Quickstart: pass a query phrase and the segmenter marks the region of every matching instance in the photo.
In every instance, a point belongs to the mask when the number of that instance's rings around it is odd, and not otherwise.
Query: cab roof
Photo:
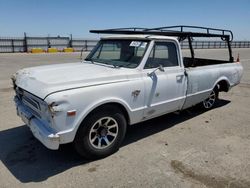
[[[175,40],[176,42],[177,38],[177,37],[162,36],[158,35],[133,35],[129,34],[131,35],[110,35],[104,36],[100,39],[139,39],[143,40],[146,39],[150,40],[155,39],[162,40],[160,39],[164,40],[168,39],[169,40]]]

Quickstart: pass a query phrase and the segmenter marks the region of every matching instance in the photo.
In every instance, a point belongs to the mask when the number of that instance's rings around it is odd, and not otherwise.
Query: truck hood
[[[69,63],[63,64],[49,65],[27,68],[20,70],[14,75],[15,79],[15,84],[19,87],[43,99],[47,96],[52,93],[69,89],[85,87],[100,85],[119,82],[128,81],[126,73],[132,69],[121,68],[117,68],[109,67],[104,65],[100,65],[78,62],[80,63]]]

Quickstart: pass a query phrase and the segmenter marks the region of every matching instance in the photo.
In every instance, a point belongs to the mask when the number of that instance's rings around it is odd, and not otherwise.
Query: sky
[[[234,40],[250,40],[250,0],[0,0],[0,36],[23,36],[24,31],[29,36],[68,36],[72,34],[74,38],[99,38],[100,36],[96,34],[90,34],[88,30],[95,29],[101,29],[123,27],[156,27],[176,25],[192,25],[228,29],[232,30],[234,34]]]

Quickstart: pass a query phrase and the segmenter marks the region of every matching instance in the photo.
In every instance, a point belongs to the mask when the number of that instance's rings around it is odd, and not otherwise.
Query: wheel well
[[[221,91],[228,92],[229,90],[229,85],[227,81],[225,80],[223,80],[217,83],[217,84],[219,87],[219,91]]]
[[[98,110],[100,110],[105,107],[108,106],[112,106],[117,108],[120,109],[124,116],[128,125],[130,124],[130,119],[127,111],[125,107],[122,105],[118,103],[114,103],[116,102],[112,103],[106,103],[99,106],[92,110],[86,117],[87,117],[92,113],[93,113]]]

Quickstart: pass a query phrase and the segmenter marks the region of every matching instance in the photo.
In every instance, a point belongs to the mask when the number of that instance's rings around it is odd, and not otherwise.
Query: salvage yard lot
[[[200,112],[195,109],[191,109],[178,114],[174,113],[142,123],[136,125],[129,128],[124,142],[120,150],[113,155],[104,159],[96,161],[87,161],[80,158],[72,148],[70,144],[62,147],[57,151],[48,150],[38,141],[34,138],[29,130],[16,115],[13,99],[14,93],[11,87],[10,77],[17,70],[24,67],[80,61],[80,53],[34,54],[0,54],[0,172],[0,187],[219,187],[250,187],[250,66],[250,49],[233,49],[235,58],[239,52],[244,70],[244,74],[240,85],[236,86],[228,93],[221,93],[219,102],[215,109],[205,112]],[[226,54],[226,50],[221,49],[211,50],[196,50],[196,53],[215,58],[221,58]]]

